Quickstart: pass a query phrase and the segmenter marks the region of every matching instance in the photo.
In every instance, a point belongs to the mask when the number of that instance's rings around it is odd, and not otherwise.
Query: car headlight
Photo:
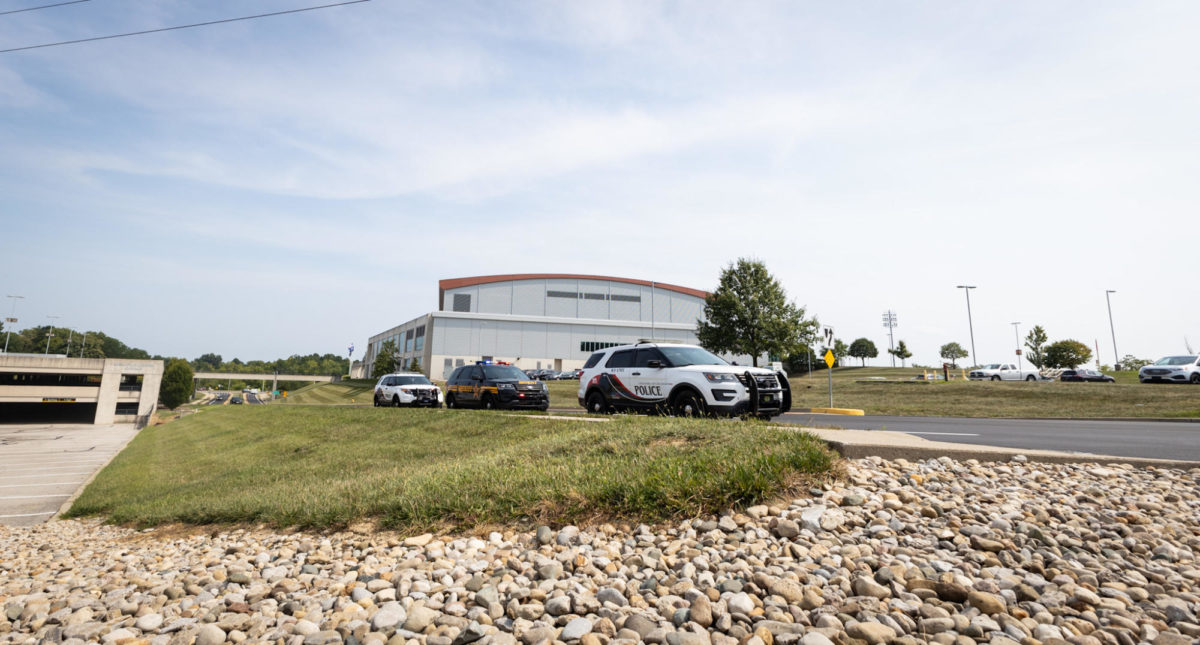
[[[499,383],[497,387],[500,390],[515,390],[515,386],[510,383]]]
[[[727,373],[706,373],[703,374],[707,380],[713,383],[730,382],[734,382],[738,381],[736,375]]]

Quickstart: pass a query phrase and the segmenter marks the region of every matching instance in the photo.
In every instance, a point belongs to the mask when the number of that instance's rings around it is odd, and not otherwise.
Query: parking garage
[[[0,423],[75,423],[98,424],[135,423],[148,417],[156,406],[163,369],[163,362],[146,360],[69,358],[60,355],[0,354]]]

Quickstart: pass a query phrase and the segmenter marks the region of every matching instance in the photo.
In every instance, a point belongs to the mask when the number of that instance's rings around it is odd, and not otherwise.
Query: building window
[[[416,328],[416,332],[415,345],[414,347],[415,351],[419,351],[423,350],[425,342],[425,326],[423,325]]]
[[[637,295],[625,295],[613,294],[609,296],[609,300],[613,301],[630,302],[641,302],[641,297]]]
[[[594,352],[603,349],[616,346],[622,344],[615,342],[585,341],[581,341],[580,346],[580,350],[583,352]]]
[[[415,331],[413,329],[409,329],[405,334],[404,351],[409,352],[413,351],[414,339],[414,335]]]
[[[623,295],[588,292],[572,292],[552,290],[547,290],[547,297],[555,298],[582,299],[589,300],[629,302],[641,302],[641,297],[637,295]]]
[[[119,416],[126,415],[137,415],[139,406],[139,403],[135,402],[124,402],[116,404],[115,414]]]
[[[119,384],[119,391],[140,391],[142,388],[143,375],[138,375],[127,374],[121,376],[121,380]]]
[[[470,312],[471,308],[471,294],[454,294],[453,301],[452,310],[456,312]]]

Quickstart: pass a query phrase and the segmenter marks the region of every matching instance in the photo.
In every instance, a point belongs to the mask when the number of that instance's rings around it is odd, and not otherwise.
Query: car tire
[[[398,395],[394,395],[392,401],[392,407],[400,407],[401,404]]]
[[[538,407],[540,408],[536,408],[540,411],[544,412],[548,411],[549,406],[547,405],[543,406]]]
[[[445,398],[445,404],[446,408],[451,409],[456,409],[457,405],[454,394],[447,394]]]
[[[1001,380],[1000,376],[996,375],[993,375],[990,380],[993,381],[999,381]]]
[[[373,403],[374,407],[381,407],[381,403],[377,394],[373,397]]]
[[[493,410],[497,407],[494,399],[491,395],[487,395],[482,399],[481,407],[486,410]]]
[[[1189,380],[1190,383],[1196,385],[1200,385],[1200,373],[1193,373]]]
[[[672,405],[672,410],[675,416],[686,417],[701,417],[706,416],[706,410],[703,399],[693,390],[684,390],[674,397]]]
[[[1036,377],[1032,375],[1029,375],[1024,379],[1028,382],[1037,380],[1036,379]]]
[[[612,409],[605,398],[602,392],[594,390],[587,395],[585,402],[588,413],[599,414],[612,414]]]

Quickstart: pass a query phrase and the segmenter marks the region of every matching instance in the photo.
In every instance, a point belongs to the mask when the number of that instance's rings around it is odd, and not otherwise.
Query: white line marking
[[[82,482],[52,482],[48,483],[28,484],[0,485],[0,488],[31,487],[42,486],[69,485],[78,485]]]
[[[979,434],[972,433],[934,432],[907,431],[906,434],[926,435],[949,436],[979,436]]]
[[[50,515],[57,513],[57,511],[48,511],[50,512],[45,512],[25,514],[18,514],[0,515],[0,518],[6,518],[29,517],[38,516],[52,514]]]
[[[55,495],[45,495],[23,496],[10,496],[0,497],[0,500],[29,499],[48,498],[54,498],[69,497],[71,494],[63,494],[59,495]]]
[[[55,473],[24,475],[6,475],[0,476],[0,481],[8,479],[25,478],[50,477],[64,475],[73,475],[90,474],[91,471],[76,471],[78,472]]]

